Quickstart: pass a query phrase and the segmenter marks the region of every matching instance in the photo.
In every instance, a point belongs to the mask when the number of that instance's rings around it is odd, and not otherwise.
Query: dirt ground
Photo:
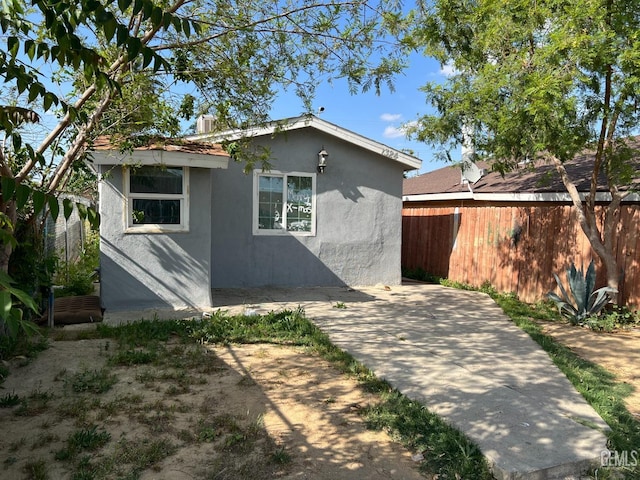
[[[177,374],[174,367],[151,368],[147,365],[109,366],[116,383],[107,392],[72,391],[73,378],[103,369],[116,348],[106,340],[55,341],[32,362],[19,357],[10,362],[11,373],[0,389],[0,399],[21,398],[21,403],[0,409],[0,479],[130,478],[175,480],[264,478],[305,479],[422,479],[411,453],[392,441],[386,433],[367,430],[358,411],[375,399],[358,388],[357,383],[332,367],[328,362],[301,349],[264,344],[217,347],[190,346],[205,352],[206,356],[191,364],[191,372]],[[632,413],[640,416],[640,331],[603,334],[555,323],[544,323],[544,331],[586,358],[605,367],[637,389],[627,402]],[[100,448],[84,450],[76,459],[61,459],[60,451],[70,450],[73,434],[91,427],[107,434],[111,442]],[[173,364],[185,364],[196,352],[168,345]],[[154,460],[150,448],[166,440]]]
[[[555,322],[542,322],[543,331],[570,349],[579,356],[599,365],[615,375],[619,380],[633,386],[633,392],[626,400],[629,411],[640,418],[640,329],[610,333],[603,333],[595,332],[587,328],[582,328]]]
[[[108,340],[56,341],[34,361],[27,364],[19,358],[11,362],[11,373],[0,391],[0,397],[10,394],[29,400],[27,409],[20,405],[0,410],[0,479],[44,478],[138,478],[150,480],[275,478],[296,479],[423,479],[408,451],[392,441],[386,433],[367,430],[358,411],[372,399],[351,380],[322,359],[297,348],[261,344],[209,348],[208,368],[199,368],[187,384],[176,382],[173,374],[154,372],[152,376],[148,366],[111,367],[118,380],[107,393],[94,394],[74,393],[68,388],[76,373],[98,371],[104,367],[110,354]],[[90,468],[83,468],[80,461],[60,461],[60,452],[70,448],[72,435],[88,426],[97,426],[97,432],[107,431],[112,441],[101,449],[85,452],[90,460]],[[160,438],[166,438],[172,446],[171,453],[152,465],[138,466],[120,447],[133,450],[143,443],[148,446]],[[47,476],[43,477],[30,473],[38,463]],[[139,457],[150,453],[135,453]]]

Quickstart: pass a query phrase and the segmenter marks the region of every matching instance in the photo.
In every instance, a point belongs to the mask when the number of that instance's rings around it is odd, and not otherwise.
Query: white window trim
[[[130,168],[123,167],[125,205],[124,214],[125,233],[162,233],[185,232],[189,232],[189,167],[182,166],[183,174],[182,178],[183,182],[182,194],[130,193]],[[180,224],[133,224],[133,203],[131,200],[138,198],[151,199],[161,199],[180,200]]]
[[[316,173],[302,172],[292,171],[294,172],[285,172],[274,170],[267,171],[260,169],[255,169],[253,175],[253,214],[252,223],[253,235],[262,236],[284,235],[297,236],[316,236]],[[259,201],[259,179],[261,175],[281,176],[285,180],[282,187],[286,189],[286,176],[296,176],[311,177],[312,181],[312,195],[311,206],[312,210],[311,231],[307,232],[295,231],[289,231],[285,228],[279,229],[259,229],[259,209],[258,205]],[[286,208],[283,220],[283,224],[286,225]],[[283,199],[285,193],[283,190]]]

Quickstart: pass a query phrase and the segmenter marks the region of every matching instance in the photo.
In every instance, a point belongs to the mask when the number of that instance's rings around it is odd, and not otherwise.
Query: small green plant
[[[199,442],[212,442],[216,440],[217,436],[215,427],[208,425],[203,425],[200,429],[197,436]]]
[[[111,438],[110,433],[105,430],[98,430],[97,425],[92,426],[78,430],[69,435],[66,448],[55,453],[55,459],[61,461],[68,460],[73,458],[83,451],[95,451],[107,444]]]
[[[115,365],[126,366],[148,364],[153,363],[157,357],[157,353],[153,351],[129,349],[127,350],[120,351],[110,358],[109,363]]]
[[[9,408],[17,405],[20,404],[21,400],[20,396],[15,394],[16,393],[7,393],[2,397],[0,397],[0,408]]]
[[[73,375],[64,383],[70,386],[74,393],[86,392],[99,394],[107,392],[117,381],[117,378],[106,369],[99,370],[86,370]]]
[[[345,309],[347,308],[344,302],[337,302],[334,306],[333,304],[333,308],[340,309]]]
[[[291,462],[291,455],[285,451],[284,447],[279,447],[272,453],[271,458],[271,462],[278,464],[283,465],[287,464]]]
[[[609,287],[604,287],[594,290],[596,277],[595,265],[592,259],[585,274],[582,269],[578,270],[572,262],[570,269],[566,270],[567,280],[571,294],[569,294],[556,274],[553,274],[562,295],[560,296],[553,292],[549,292],[548,296],[556,305],[561,315],[568,319],[573,325],[580,325],[584,324],[587,318],[595,316],[603,309],[617,291]]]
[[[15,416],[23,416],[23,417],[39,415],[47,410],[49,401],[54,397],[50,392],[43,392],[38,389],[36,389],[25,398],[21,399],[19,408],[15,412]]]
[[[602,312],[601,315],[588,317],[585,321],[584,324],[594,331],[608,332],[612,332],[623,329],[640,325],[640,317],[637,312],[633,312],[623,307],[618,306],[614,306],[610,311]]]
[[[26,478],[30,480],[45,480],[49,478],[48,473],[47,474],[48,469],[46,461],[42,459],[31,461],[27,462],[24,467],[24,470],[27,476]]]

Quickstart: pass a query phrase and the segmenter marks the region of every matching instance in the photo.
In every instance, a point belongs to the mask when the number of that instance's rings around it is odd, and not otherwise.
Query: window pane
[[[287,176],[287,231],[297,231],[310,232],[312,224],[312,178],[304,176]]]
[[[130,193],[148,193],[171,194],[182,194],[183,176],[183,171],[181,167],[156,168],[157,167],[144,166],[131,171],[130,176]]]
[[[180,224],[180,200],[141,199],[133,199],[133,213],[133,224]]]
[[[283,187],[284,183],[282,177],[266,176],[259,176],[258,209],[258,229],[279,229],[283,228],[282,222],[283,212]]]

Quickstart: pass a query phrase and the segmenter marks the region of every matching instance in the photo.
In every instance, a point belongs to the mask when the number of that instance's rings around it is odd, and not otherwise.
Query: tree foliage
[[[617,288],[620,273],[613,254],[614,231],[618,221],[620,203],[627,194],[637,167],[633,158],[637,153],[635,144],[628,137],[637,132],[640,111],[637,107],[640,94],[640,2],[633,0],[544,0],[533,2],[525,0],[437,0],[423,7],[424,21],[416,36],[416,42],[443,64],[453,65],[455,72],[444,84],[432,83],[425,85],[424,91],[435,113],[422,116],[413,132],[417,139],[451,148],[462,144],[464,135],[470,133],[478,155],[492,158],[494,170],[507,172],[524,160],[549,162],[554,165],[572,199],[582,228],[606,267],[609,286]],[[581,161],[591,161],[590,191],[584,204],[575,186],[580,179],[570,177],[565,164],[588,148],[595,153]],[[604,223],[597,222],[596,199],[599,178],[604,178],[611,199],[604,209]]]

